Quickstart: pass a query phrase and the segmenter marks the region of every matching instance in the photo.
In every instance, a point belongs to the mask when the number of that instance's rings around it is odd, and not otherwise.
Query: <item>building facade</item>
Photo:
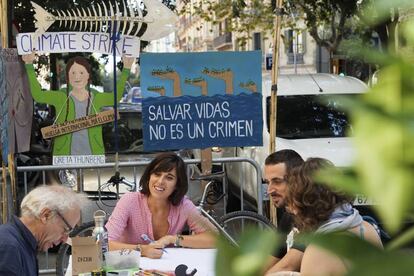
[[[177,52],[192,52],[211,51],[215,50],[213,46],[213,32],[212,34],[213,27],[211,23],[204,20],[195,14],[194,9],[194,5],[197,4],[197,0],[189,0],[185,1],[179,0],[176,2],[177,6],[177,11],[183,10],[184,4],[189,12],[179,16],[179,20],[177,28],[176,35],[175,45]]]
[[[266,32],[262,30],[256,30],[251,32],[245,46],[238,43],[240,37],[237,33],[229,31],[230,20],[223,20],[214,25],[210,22],[206,22],[194,13],[194,10],[197,5],[199,0],[177,0],[177,10],[181,11],[185,4],[187,13],[181,14],[177,28],[176,35],[176,47],[178,52],[217,51],[235,51],[258,50],[262,51],[263,61],[263,70],[270,70],[272,59],[273,38],[270,32]],[[283,38],[280,44],[279,57],[279,69],[281,74],[302,74],[320,72],[329,72],[329,55],[325,49],[317,45],[314,40],[305,30],[300,32],[290,29],[282,29]]]
[[[175,33],[173,32],[167,36],[157,40],[150,41],[149,43],[145,48],[145,52],[160,52],[167,53],[176,52],[175,37]]]

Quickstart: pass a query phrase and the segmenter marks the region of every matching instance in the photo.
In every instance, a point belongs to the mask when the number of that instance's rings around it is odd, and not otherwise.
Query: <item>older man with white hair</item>
[[[23,275],[27,276],[38,275],[37,251],[46,251],[50,248],[68,239],[69,234],[79,221],[81,208],[86,204],[86,196],[79,194],[68,188],[60,185],[44,185],[34,189],[25,196],[21,204],[21,217],[13,216],[9,222],[0,226],[0,275]]]

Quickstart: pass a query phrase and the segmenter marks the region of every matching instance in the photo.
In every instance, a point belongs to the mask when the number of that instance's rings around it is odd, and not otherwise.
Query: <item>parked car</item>
[[[309,157],[322,157],[330,160],[337,166],[341,167],[350,165],[354,156],[354,152],[351,142],[352,126],[346,114],[341,108],[341,101],[331,96],[344,95],[348,97],[354,97],[366,91],[368,87],[364,82],[352,77],[329,74],[307,74],[305,75],[281,75],[278,80],[276,146],[276,150],[287,149],[294,149],[305,159]],[[214,153],[213,157],[242,157],[254,159],[263,168],[265,158],[269,155],[270,133],[270,102],[271,80],[270,75],[264,75],[262,88],[263,98],[263,147],[241,147],[223,148],[219,154]],[[255,169],[247,163],[227,163],[226,168],[229,184],[237,188],[234,194],[238,196],[240,183],[244,182],[246,200],[247,199],[256,207],[258,186]]]

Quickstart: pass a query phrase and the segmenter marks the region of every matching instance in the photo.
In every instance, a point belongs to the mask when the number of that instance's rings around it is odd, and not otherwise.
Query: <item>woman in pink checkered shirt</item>
[[[140,250],[142,256],[153,258],[160,258],[163,252],[162,248],[172,245],[193,248],[213,248],[215,243],[215,228],[207,219],[200,215],[194,204],[185,196],[188,189],[188,183],[184,161],[174,153],[163,153],[158,155],[147,167],[140,181],[141,191],[128,193],[122,196],[115,208],[106,225],[108,232],[110,250],[118,250],[123,248]],[[193,235],[181,235],[182,230],[187,224]]]

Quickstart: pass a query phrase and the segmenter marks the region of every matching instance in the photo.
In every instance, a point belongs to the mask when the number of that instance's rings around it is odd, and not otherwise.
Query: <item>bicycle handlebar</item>
[[[131,181],[126,180],[123,176],[121,179],[121,183],[129,187],[129,191],[135,191],[136,187],[136,183]]]
[[[223,171],[219,171],[221,172],[216,172],[211,174],[203,175],[193,176],[192,175],[191,180],[205,180],[209,181],[214,180],[221,180],[225,176],[225,172]]]
[[[104,186],[105,188],[111,185],[114,186],[121,184],[123,184],[128,187],[129,187],[128,191],[135,191],[136,189],[136,183],[131,181],[126,180],[125,177],[120,177],[120,173],[118,171],[114,173],[116,174],[112,176],[111,177],[106,183],[101,186],[101,190]]]
[[[224,176],[225,178],[225,172],[223,171],[219,171],[221,172],[217,172],[209,174],[204,175],[192,176],[190,179],[192,180],[203,181],[208,181],[208,182],[204,187],[204,189],[201,198],[199,202],[199,208],[203,209],[204,206],[206,201],[207,193],[211,185],[213,185],[215,181],[223,180]]]

